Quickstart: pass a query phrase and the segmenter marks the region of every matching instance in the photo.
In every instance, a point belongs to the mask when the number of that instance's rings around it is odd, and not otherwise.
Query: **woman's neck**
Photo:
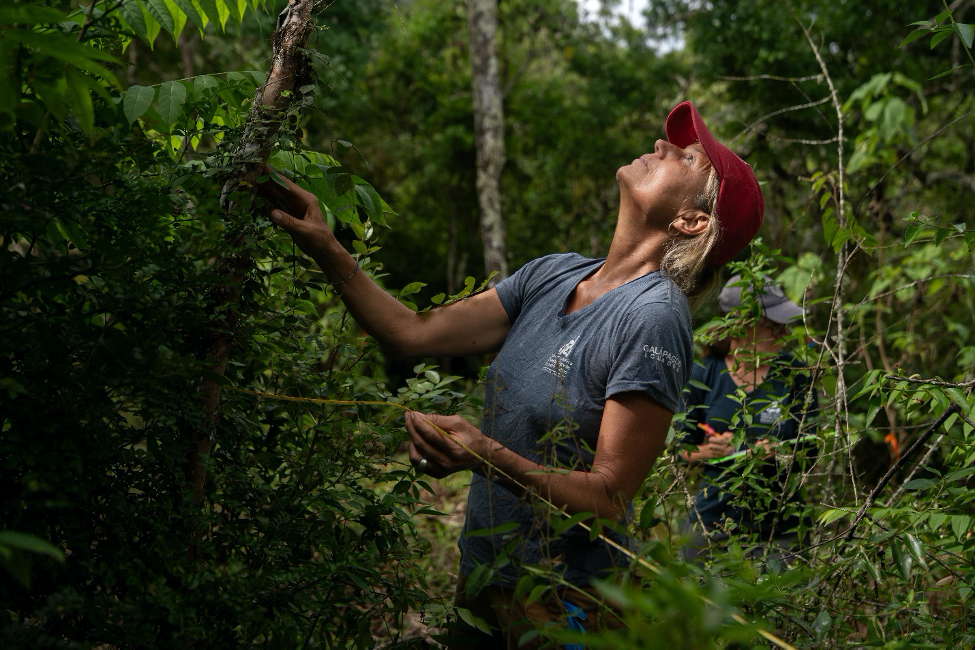
[[[604,263],[597,271],[578,283],[568,301],[567,313],[581,309],[608,292],[651,272],[659,270],[669,237],[667,233],[651,227],[648,220],[640,217],[633,206],[622,201],[613,238]]]
[[[604,265],[591,277],[598,283],[619,286],[653,271],[659,270],[666,246],[670,237],[667,233],[649,227],[645,221],[626,213],[626,209],[622,206],[618,218],[613,238]]]

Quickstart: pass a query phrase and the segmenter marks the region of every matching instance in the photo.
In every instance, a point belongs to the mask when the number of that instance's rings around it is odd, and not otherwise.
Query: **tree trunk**
[[[477,167],[476,185],[486,273],[499,270],[498,281],[508,276],[507,251],[505,239],[505,225],[501,209],[500,179],[505,160],[503,108],[495,40],[497,21],[497,0],[468,0],[469,47],[472,70],[472,87]]]
[[[223,187],[221,198],[226,226],[225,247],[226,255],[217,263],[216,270],[220,281],[208,295],[208,307],[213,313],[221,315],[201,342],[199,353],[209,371],[218,375],[223,375],[240,318],[241,287],[251,262],[251,255],[246,246],[247,227],[235,215],[250,214],[254,183],[272,149],[289,105],[302,95],[300,88],[310,82],[311,65],[304,49],[313,30],[312,12],[315,0],[291,0],[279,16],[277,28],[273,36],[272,62],[266,82],[252,108],[230,171]],[[194,497],[198,499],[202,496],[206,473],[206,461],[211,451],[213,430],[216,423],[221,386],[209,377],[203,377],[198,387],[205,420],[188,432],[189,447],[185,461],[184,478]],[[248,191],[238,203],[231,200],[231,194],[241,189]]]

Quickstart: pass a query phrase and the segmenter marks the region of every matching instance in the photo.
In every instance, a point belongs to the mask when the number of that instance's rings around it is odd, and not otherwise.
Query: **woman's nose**
[[[663,159],[670,154],[675,154],[679,149],[677,146],[663,139],[658,139],[655,143],[655,153],[659,158]]]

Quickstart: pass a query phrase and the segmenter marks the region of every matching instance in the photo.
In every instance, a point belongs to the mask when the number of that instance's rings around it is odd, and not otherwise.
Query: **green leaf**
[[[920,38],[930,33],[929,29],[919,29],[914,31],[907,35],[900,45],[899,48],[903,47],[907,44]]]
[[[9,25],[23,24],[32,26],[46,24],[56,24],[66,20],[66,16],[60,12],[52,8],[22,4],[18,5],[0,7],[0,24]]]
[[[64,553],[62,549],[46,540],[18,531],[12,531],[6,530],[0,532],[0,545],[5,545],[11,548],[15,548],[23,551],[46,555],[61,562],[65,560]]]
[[[813,622],[813,631],[814,629],[818,642],[830,628],[831,622],[831,617],[826,609],[822,609]]]
[[[838,221],[834,218],[835,212],[834,208],[829,207],[822,214],[822,225],[826,243],[830,244],[833,240],[838,230]]]
[[[153,18],[159,22],[163,29],[174,36],[175,24],[174,17],[172,16],[168,7],[164,0],[143,0],[145,6]]]
[[[85,75],[77,70],[67,69],[68,92],[74,115],[83,131],[91,138],[93,134],[94,120],[94,111],[90,91],[85,79]]]
[[[963,64],[953,68],[940,73],[929,78],[930,81],[938,79],[951,74],[957,70],[962,68],[971,67],[971,64]]]
[[[956,405],[960,407],[965,415],[973,410],[973,405],[964,393],[959,388],[953,387],[949,387],[946,392]]]
[[[194,78],[193,89],[194,98],[198,101],[214,94],[219,86],[219,81],[215,78],[209,75],[199,75]]]
[[[580,522],[593,517],[593,513],[581,512],[565,518],[551,521],[552,530],[557,534],[561,534]]]
[[[69,240],[73,244],[80,250],[89,250],[90,248],[87,239],[87,234],[81,225],[69,219],[62,220],[58,218],[55,223],[57,229],[65,239]]]
[[[135,35],[139,37],[144,41],[151,44],[143,8],[137,0],[125,0],[118,10],[122,18]]]
[[[639,520],[639,528],[646,530],[656,525],[662,521],[662,519],[656,515],[656,508],[653,500],[648,500],[642,508]]]
[[[953,30],[959,37],[964,44],[968,49],[972,48],[974,40],[974,26],[969,24],[959,23],[953,23]]]
[[[466,594],[469,599],[473,599],[490,581],[493,573],[491,567],[486,565],[478,565],[468,576],[465,587]]]
[[[931,41],[930,47],[933,49],[941,42],[954,32],[950,29],[946,28],[944,29],[934,30],[936,32]]]
[[[818,517],[818,520],[821,524],[826,525],[851,514],[850,511],[838,509],[828,509]]]
[[[422,288],[427,284],[420,282],[414,282],[407,285],[399,292],[399,296],[403,297],[404,296],[415,294]]]
[[[187,22],[187,16],[173,0],[163,0],[170,14],[173,18],[174,24],[173,37],[175,46],[179,47],[179,37],[183,30]]]
[[[142,116],[152,103],[155,97],[155,90],[150,87],[134,85],[127,90],[123,99],[123,111],[130,125],[137,119]]]
[[[913,558],[920,566],[925,566],[925,548],[922,542],[915,536],[908,534],[906,535],[907,542],[907,547]]]
[[[196,0],[197,4],[211,23],[215,25],[215,30],[219,25],[223,32],[224,21],[226,21],[226,16],[222,21],[222,14],[218,8],[216,0]]]
[[[893,539],[890,544],[893,560],[903,579],[908,580],[910,577],[912,562],[912,558],[905,551],[901,542],[897,539]]]
[[[190,0],[171,0],[199,30],[203,34],[205,23],[205,17],[200,14],[197,9]]]
[[[930,479],[920,478],[922,479],[914,479],[907,482],[902,487],[907,490],[914,490],[925,489],[935,486],[936,482]]]
[[[910,244],[918,235],[923,229],[926,224],[918,223],[913,223],[908,226],[907,227],[905,235],[905,243],[904,247],[908,247]]]
[[[964,515],[955,515],[951,517],[951,527],[955,536],[959,539],[963,539],[972,528],[972,520],[970,516]]]
[[[8,30],[3,33],[3,38],[28,45],[44,55],[59,59],[73,65],[79,69],[100,77],[117,88],[122,88],[113,73],[97,61],[118,63],[115,58],[108,54],[84,44],[79,43],[63,34],[43,33],[24,30]]]
[[[461,619],[470,626],[479,630],[488,635],[492,634],[491,629],[485,620],[476,616],[469,610],[458,606],[455,610]]]
[[[167,81],[160,88],[157,99],[157,103],[160,115],[167,127],[171,127],[175,123],[181,114],[183,105],[186,100],[186,88],[181,82],[175,81]]]

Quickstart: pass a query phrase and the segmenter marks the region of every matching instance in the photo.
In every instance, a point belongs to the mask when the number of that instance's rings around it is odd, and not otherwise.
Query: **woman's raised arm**
[[[397,356],[461,356],[493,352],[499,350],[512,325],[495,289],[490,290],[444,307],[422,313],[415,313],[385,291],[359,270],[357,263],[336,238],[325,222],[315,196],[288,179],[284,179],[287,188],[271,180],[259,185],[259,194],[275,206],[269,217],[287,232],[299,248],[313,259],[339,291],[343,301],[356,321],[365,331],[378,340],[386,352]]]

